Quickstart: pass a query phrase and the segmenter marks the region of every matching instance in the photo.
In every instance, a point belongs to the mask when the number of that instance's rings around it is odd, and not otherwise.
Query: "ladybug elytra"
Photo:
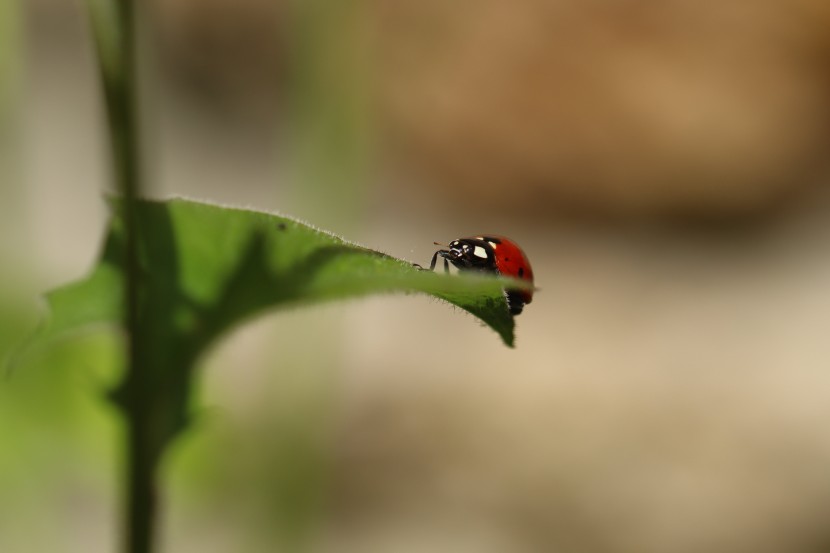
[[[447,248],[436,251],[432,257],[429,269],[434,270],[439,256],[443,258],[445,272],[449,272],[449,262],[462,271],[476,271],[501,275],[525,280],[533,284],[533,272],[527,257],[518,245],[505,237],[492,235],[483,235],[450,241]],[[521,313],[525,304],[531,303],[533,294],[531,290],[506,288],[505,294],[510,313],[515,316]]]

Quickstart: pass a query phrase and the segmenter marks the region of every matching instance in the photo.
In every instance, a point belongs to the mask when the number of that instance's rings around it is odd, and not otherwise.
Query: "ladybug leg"
[[[431,259],[429,270],[434,271],[438,256],[443,254],[444,250],[437,250],[433,255]],[[444,259],[445,265],[447,264],[446,258]]]
[[[449,273],[449,262],[447,257],[448,251],[446,250],[437,250],[433,255],[429,267],[429,271],[434,271],[439,256],[443,257],[444,269],[445,273]],[[420,264],[414,264],[412,265],[420,269],[425,270]]]
[[[430,265],[429,270],[434,270],[437,261],[437,257],[439,254],[439,252],[436,252],[432,257]],[[419,264],[415,263],[414,263],[412,265],[417,268],[423,270],[428,270]]]

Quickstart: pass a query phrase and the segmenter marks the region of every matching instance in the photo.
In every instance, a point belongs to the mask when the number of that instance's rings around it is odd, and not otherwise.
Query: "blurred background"
[[[384,1],[155,0],[142,3],[142,98],[149,196],[182,196],[289,213],[393,255],[424,264],[438,242],[482,232],[506,234],[522,245],[532,262],[540,290],[518,321],[517,349],[511,351],[471,318],[426,297],[380,297],[281,313],[254,321],[229,336],[204,360],[196,409],[198,424],[168,453],[164,468],[163,551],[466,552],[830,552],[830,155],[830,4],[824,0],[726,0],[716,3],[644,0]],[[110,188],[102,102],[84,2],[8,0],[0,4],[0,352],[26,333],[43,312],[38,293],[84,274],[95,260],[106,217],[103,196]],[[92,331],[31,362],[0,385],[0,552],[109,552],[118,544],[122,427],[103,393],[119,380],[118,337]]]

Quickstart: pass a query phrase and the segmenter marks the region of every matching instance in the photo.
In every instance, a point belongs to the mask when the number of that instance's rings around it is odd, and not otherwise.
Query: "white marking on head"
[[[475,252],[473,252],[475,256],[483,259],[487,259],[487,253],[485,249],[483,247],[479,246],[475,246],[474,251]]]

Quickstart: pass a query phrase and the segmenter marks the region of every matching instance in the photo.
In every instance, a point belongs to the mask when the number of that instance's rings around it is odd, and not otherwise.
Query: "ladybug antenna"
[[[433,244],[438,246],[447,247],[449,247],[445,244],[444,244],[437,242],[434,241]]]

